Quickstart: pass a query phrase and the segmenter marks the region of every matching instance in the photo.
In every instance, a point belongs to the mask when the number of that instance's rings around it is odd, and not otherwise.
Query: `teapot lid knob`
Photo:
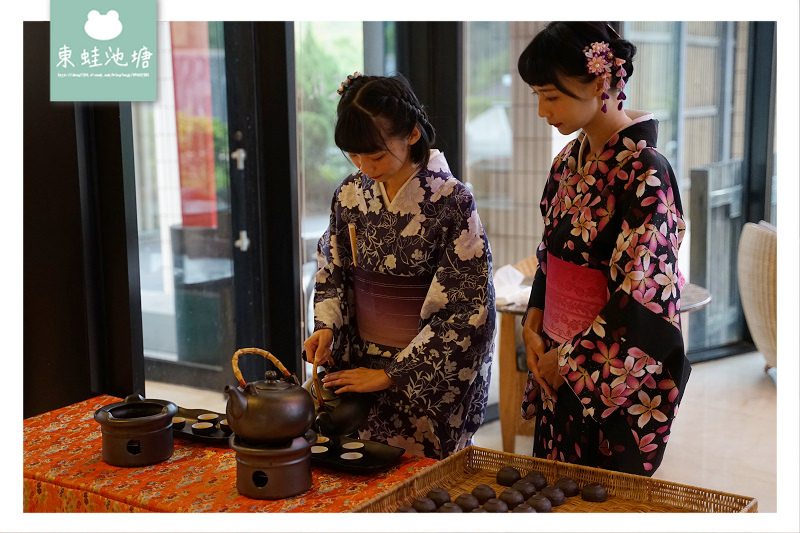
[[[270,381],[278,381],[279,379],[278,373],[274,370],[267,370],[265,374],[265,380]]]

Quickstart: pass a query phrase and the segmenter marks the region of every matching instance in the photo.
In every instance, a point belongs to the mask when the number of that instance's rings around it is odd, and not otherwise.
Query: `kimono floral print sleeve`
[[[570,416],[590,419],[600,425],[599,466],[643,474],[652,473],[661,462],[672,422],[690,371],[684,352],[679,315],[682,278],[677,268],[677,254],[685,229],[677,185],[669,162],[655,149],[656,123],[648,114],[611,138],[601,152],[581,163],[581,138],[568,145],[555,161],[541,205],[545,221],[544,237],[538,252],[541,268],[536,277],[531,305],[543,308],[548,264],[557,261],[587,267],[605,276],[607,291],[600,309],[588,328],[567,338],[547,337],[552,346],[558,346],[558,366],[566,384],[579,402]],[[523,414],[529,418],[541,408],[539,424],[552,434],[542,443],[549,458],[579,462],[589,453],[576,428],[570,428],[570,422],[553,423],[552,400],[529,380]],[[557,401],[570,392],[561,386]]]
[[[420,412],[435,413],[437,418],[448,420],[454,414],[457,421],[468,407],[462,401],[480,373],[480,383],[488,382],[488,365],[491,361],[490,350],[493,340],[495,316],[493,288],[491,284],[491,254],[472,196],[467,188],[453,178],[432,176],[425,181],[436,191],[426,206],[427,215],[440,226],[441,236],[437,245],[435,272],[422,308],[421,317],[424,325],[414,340],[397,354],[386,372]]]

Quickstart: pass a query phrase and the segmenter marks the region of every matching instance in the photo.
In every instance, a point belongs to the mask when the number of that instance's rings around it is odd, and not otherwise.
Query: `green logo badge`
[[[50,0],[50,55],[51,101],[155,101],[157,91],[156,44],[156,0]]]

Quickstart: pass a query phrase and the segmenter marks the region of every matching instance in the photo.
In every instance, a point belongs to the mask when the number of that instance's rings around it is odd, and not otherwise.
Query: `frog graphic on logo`
[[[87,20],[84,25],[84,30],[88,36],[96,40],[106,41],[118,37],[122,32],[123,26],[119,19],[119,13],[115,10],[110,10],[104,15],[96,10],[91,10],[87,16]]]

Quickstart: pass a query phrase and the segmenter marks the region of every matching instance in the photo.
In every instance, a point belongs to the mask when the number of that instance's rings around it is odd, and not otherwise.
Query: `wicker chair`
[[[746,322],[756,348],[763,356],[766,362],[765,370],[777,369],[777,303],[776,299],[777,263],[777,232],[775,227],[761,220],[758,224],[746,222],[740,237],[738,253],[738,281],[741,300]]]

